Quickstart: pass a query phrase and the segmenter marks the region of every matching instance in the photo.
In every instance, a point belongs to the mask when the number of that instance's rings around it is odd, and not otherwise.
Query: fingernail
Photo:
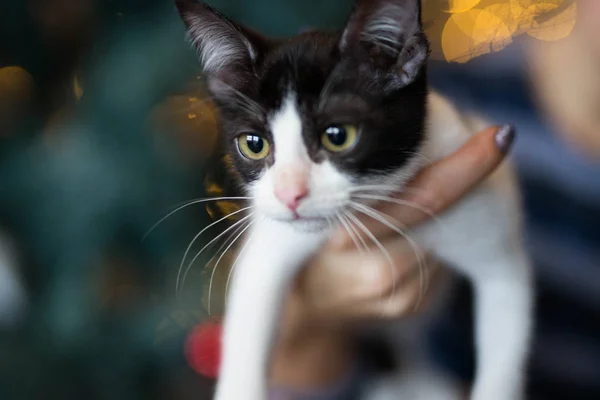
[[[516,131],[513,125],[503,125],[497,132],[495,136],[495,141],[498,148],[502,153],[506,154],[511,148],[514,142],[516,135]]]

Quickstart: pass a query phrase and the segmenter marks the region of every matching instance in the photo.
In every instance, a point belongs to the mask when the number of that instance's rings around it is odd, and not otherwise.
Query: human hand
[[[370,252],[357,250],[363,243],[358,243],[357,236],[346,228],[342,229],[300,275],[293,286],[291,306],[299,308],[292,313],[304,321],[312,321],[333,323],[356,320],[364,318],[399,317],[416,311],[424,295],[422,283],[429,281],[433,285],[437,280],[440,270],[429,256],[421,254],[408,239],[401,237],[398,231],[370,217],[357,216],[360,224],[374,236],[389,253],[389,258],[374,244]],[[382,203],[378,211],[393,218],[403,230],[413,227],[450,207],[493,172],[503,159],[514,135],[509,128],[496,129],[490,128],[481,132],[453,154],[421,171],[403,192],[400,203],[388,202]],[[362,235],[366,243],[373,243],[363,230]]]

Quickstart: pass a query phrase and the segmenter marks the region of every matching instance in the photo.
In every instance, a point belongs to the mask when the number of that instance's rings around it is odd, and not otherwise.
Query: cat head
[[[389,192],[390,185],[400,188],[416,171],[420,165],[418,153],[424,141],[427,94],[425,66],[430,47],[422,30],[420,0],[358,0],[345,28],[340,32],[308,32],[283,40],[266,38],[228,19],[203,2],[191,0],[175,0],[188,31],[189,39],[198,52],[210,91],[219,110],[221,126],[233,167],[260,214],[280,220],[289,221],[299,225],[319,225],[332,220],[355,201],[362,202],[356,195]]]

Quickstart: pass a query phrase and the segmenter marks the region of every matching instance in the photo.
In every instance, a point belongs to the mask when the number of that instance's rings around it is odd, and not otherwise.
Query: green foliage
[[[54,85],[66,85],[56,70],[64,60],[49,58],[57,56],[43,46],[43,40],[22,0],[14,0],[2,5],[3,35],[1,42],[5,44],[2,63],[23,66],[33,76],[37,89],[35,104],[24,118],[21,130],[0,141],[0,222],[16,242],[30,294],[29,310],[23,322],[0,333],[0,399],[136,399],[171,398],[175,380],[182,374],[184,329],[157,345],[156,328],[175,309],[185,309],[185,305],[173,304],[167,288],[169,266],[181,252],[191,230],[206,224],[206,216],[194,219],[176,219],[157,230],[142,243],[142,236],[172,204],[203,194],[192,190],[203,177],[201,171],[182,171],[164,161],[164,154],[178,152],[174,143],[163,143],[159,149],[153,139],[157,134],[146,120],[151,109],[169,93],[179,88],[198,66],[184,39],[184,30],[171,3],[162,1],[97,2],[100,39],[86,53],[82,75],[85,85],[84,97],[72,109],[72,116],[58,125],[55,142],[42,133],[53,105],[49,99]],[[145,296],[139,301],[112,308],[103,305],[102,282],[106,261],[115,254],[133,260]],[[124,17],[116,18],[117,9]]]
[[[0,330],[0,399],[144,399],[209,398],[207,393],[184,363],[184,338],[192,326],[205,317],[200,290],[206,282],[191,282],[189,294],[176,302],[173,295],[174,270],[189,240],[209,219],[204,206],[172,217],[142,241],[143,234],[175,204],[185,200],[204,196],[205,170],[223,178],[219,157],[213,157],[201,168],[184,168],[170,161],[180,159],[182,148],[174,139],[157,141],[155,137],[174,138],[174,133],[148,121],[149,113],[171,93],[184,91],[189,78],[198,73],[197,59],[184,39],[185,31],[171,0],[37,1],[9,0],[0,3],[0,67],[17,66],[28,72],[27,88],[5,70],[5,81],[0,81],[0,112],[9,100],[7,118],[0,129],[0,226],[17,244],[19,263],[29,294],[29,307],[22,322]],[[351,0],[308,1],[246,0],[210,1],[230,17],[274,36],[291,35],[306,27],[338,27],[344,20]],[[107,264],[114,259],[131,261],[113,266],[113,272],[137,275],[136,289],[140,294],[112,306],[105,304],[120,291],[118,284],[105,286]],[[49,19],[72,12],[93,16],[76,26],[82,35],[61,36],[68,28]],[[68,115],[52,125],[53,135],[48,134],[49,118],[66,105]],[[75,99],[72,76],[83,82],[83,98]]]
[[[235,21],[245,24],[266,34],[276,36],[289,36],[297,34],[299,30],[307,28],[338,29],[342,26],[346,20],[353,3],[352,0],[257,0],[250,1],[237,0],[208,0],[207,3],[213,5]]]

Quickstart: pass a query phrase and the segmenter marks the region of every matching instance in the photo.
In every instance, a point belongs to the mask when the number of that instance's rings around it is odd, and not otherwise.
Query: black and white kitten
[[[175,0],[198,52],[212,93],[220,112],[220,121],[235,171],[250,198],[253,211],[247,242],[238,260],[226,312],[221,371],[216,400],[265,400],[267,391],[266,373],[281,306],[292,279],[329,236],[342,215],[358,224],[353,212],[365,213],[376,219],[383,219],[367,201],[400,190],[428,160],[437,160],[456,150],[475,131],[448,102],[428,90],[425,69],[429,46],[422,29],[419,0],[359,0],[344,30],[338,33],[310,32],[285,40],[267,39],[229,20],[201,1]],[[471,396],[472,400],[519,400],[523,395],[523,375],[530,335],[532,290],[529,264],[521,246],[518,195],[510,172],[505,165],[465,200],[440,217],[440,221],[411,232],[421,246],[455,267],[472,281],[476,295],[477,378]]]

